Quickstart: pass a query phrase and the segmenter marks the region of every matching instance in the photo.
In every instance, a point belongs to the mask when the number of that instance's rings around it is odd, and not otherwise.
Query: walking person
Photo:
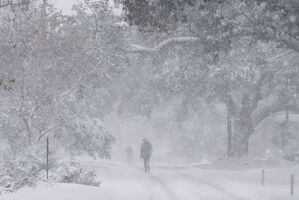
[[[127,155],[127,160],[129,165],[132,165],[133,152],[133,148],[130,146],[128,146],[125,150],[125,151]]]
[[[145,173],[149,172],[150,170],[150,160],[152,153],[153,150],[152,145],[148,140],[147,138],[144,138],[142,143],[141,146],[140,158],[143,159],[144,163],[144,167]]]

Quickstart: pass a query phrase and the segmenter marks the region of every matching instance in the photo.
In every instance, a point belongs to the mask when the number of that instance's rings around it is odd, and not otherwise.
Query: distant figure
[[[140,158],[143,159],[144,163],[144,169],[146,173],[150,171],[150,166],[149,164],[151,155],[153,150],[152,147],[151,143],[146,139],[148,138],[144,138],[142,143],[141,146]]]
[[[127,158],[128,164],[132,165],[133,152],[133,148],[130,146],[129,146],[125,149],[126,155],[127,153]]]

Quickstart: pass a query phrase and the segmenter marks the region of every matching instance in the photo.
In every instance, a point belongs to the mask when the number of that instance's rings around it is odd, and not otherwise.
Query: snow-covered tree
[[[283,63],[275,59],[267,59],[273,56],[284,57],[285,70],[294,75],[297,70],[296,63],[293,58],[298,52],[296,45],[298,41],[298,2],[290,0],[286,2],[250,1],[177,1],[121,1],[128,21],[133,25],[137,25],[142,32],[167,32],[166,36],[159,40],[158,44],[149,46],[139,45],[132,45],[131,52],[144,55],[144,53],[156,58],[161,55],[163,62],[153,62],[159,69],[163,63],[170,62],[171,69],[166,74],[167,78],[176,71],[181,75],[175,77],[175,84],[165,77],[166,82],[170,83],[172,89],[182,87],[182,91],[187,92],[189,87],[193,89],[192,94],[198,94],[194,90],[198,91],[203,88],[215,97],[225,103],[228,108],[228,154],[241,156],[248,154],[248,140],[254,131],[254,127],[263,119],[274,112],[285,110],[286,106],[290,107],[289,98],[285,96],[277,97],[278,101],[273,104],[267,103],[269,107],[263,109],[262,113],[256,112],[256,109],[269,94],[276,96],[276,91],[282,83],[278,80],[282,78],[282,74],[277,65]],[[193,57],[192,61],[197,60],[194,70],[190,70],[192,75],[199,80],[205,80],[203,84],[189,85],[190,77],[186,77],[186,71],[181,68],[181,63],[177,63],[184,53],[176,54],[169,61],[165,61],[165,52],[169,55],[177,47],[186,50],[186,45],[200,49],[197,59]],[[257,51],[253,53],[252,49],[264,47],[260,46],[265,46],[266,51],[272,51],[267,53]],[[234,117],[234,133],[232,134],[232,117]],[[270,89],[265,94],[261,94],[266,88]],[[183,76],[187,82],[179,81]],[[242,45],[244,41],[247,46],[243,49]],[[297,109],[293,102],[293,111]],[[193,64],[186,64],[190,68]],[[274,85],[273,80],[278,81]],[[288,53],[292,54],[290,59]],[[207,81],[209,86],[205,87]],[[188,50],[188,54],[193,51]],[[274,75],[276,79],[271,79]],[[189,93],[186,98],[190,97]]]
[[[2,133],[14,150],[20,151],[24,148],[44,143],[47,136],[51,137],[52,145],[58,145],[69,150],[81,152],[86,151],[91,155],[106,158],[110,158],[111,146],[116,139],[108,133],[103,124],[88,123],[96,118],[99,123],[112,104],[112,85],[125,66],[123,59],[117,59],[113,56],[121,51],[122,37],[119,37],[122,29],[109,11],[105,11],[103,7],[95,6],[101,15],[98,26],[105,27],[95,32],[93,16],[81,7],[77,7],[77,14],[73,16],[64,16],[45,1],[42,4],[38,3],[30,4],[27,10],[15,9],[0,17],[3,24],[0,28],[1,40],[0,51],[4,53],[0,56],[2,85],[7,90],[1,90],[2,95],[1,106],[1,127],[3,131]],[[85,146],[79,145],[79,141],[84,140]],[[82,116],[82,124],[77,123]]]

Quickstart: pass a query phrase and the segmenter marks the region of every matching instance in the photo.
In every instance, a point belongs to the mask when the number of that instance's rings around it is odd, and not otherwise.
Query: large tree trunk
[[[231,154],[236,157],[240,157],[248,155],[249,151],[249,140],[250,136],[254,133],[254,126],[252,122],[251,117],[248,115],[242,115],[242,111],[241,114],[237,117],[234,118],[234,127],[233,125],[234,130],[233,139],[232,152]]]
[[[248,155],[249,149],[249,138],[252,133],[252,132],[246,129],[246,127],[245,127],[238,122],[235,121],[234,126],[234,128],[233,143],[231,152],[232,156],[239,157],[245,156]]]
[[[233,118],[232,114],[232,110],[228,105],[227,107],[227,157],[231,157],[232,155],[232,140],[233,136],[232,131],[232,118]]]
[[[27,134],[27,144],[30,146],[32,143],[32,132],[31,132],[29,123],[28,119],[24,118],[23,117],[23,122],[24,122]]]

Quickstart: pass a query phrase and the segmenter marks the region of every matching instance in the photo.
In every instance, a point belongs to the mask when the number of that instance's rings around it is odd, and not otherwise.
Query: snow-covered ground
[[[163,164],[157,164],[152,167],[152,171],[148,174],[143,173],[141,165],[130,166],[120,163],[108,161],[102,161],[84,160],[84,164],[94,168],[97,171],[99,179],[102,183],[100,187],[93,187],[70,184],[43,185],[34,189],[26,188],[16,193],[0,196],[0,200],[97,200],[101,199],[106,200],[202,200],[279,200],[298,199],[299,191],[299,181],[295,181],[295,196],[291,197],[290,192],[290,174],[294,173],[295,177],[299,177],[299,166],[288,167],[276,169],[265,169],[265,186],[261,186],[260,181],[260,169],[249,169],[227,170],[213,169],[209,168],[207,163],[203,169],[200,164],[179,165]]]

